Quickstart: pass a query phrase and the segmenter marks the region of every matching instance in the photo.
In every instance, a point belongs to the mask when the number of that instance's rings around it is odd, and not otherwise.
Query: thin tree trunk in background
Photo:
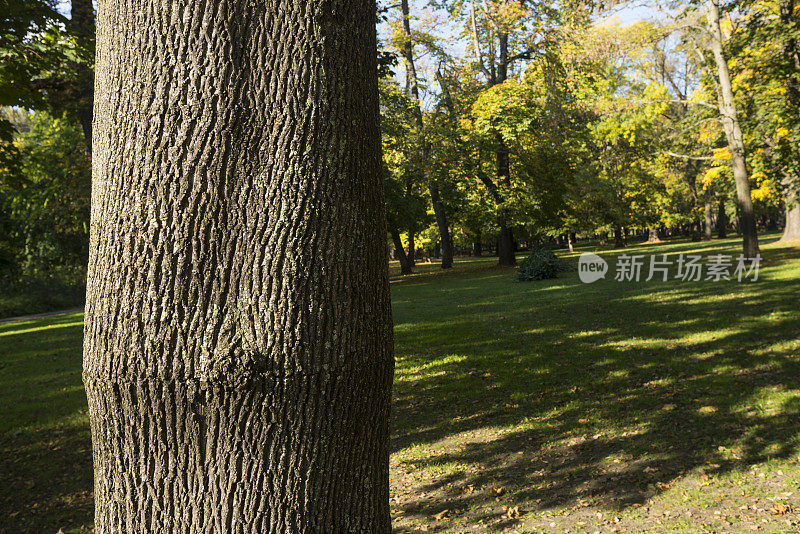
[[[704,214],[704,239],[711,240],[713,236],[713,204],[714,196],[712,188],[708,186],[705,191]]]
[[[416,264],[416,260],[417,256],[416,252],[415,235],[415,228],[410,228],[408,232],[408,254],[407,254],[409,265],[413,268]]]
[[[412,266],[405,251],[399,231],[396,226],[392,226],[391,231],[391,235],[396,255],[401,267],[401,275],[410,274],[412,273]]]
[[[574,237],[572,233],[567,233],[567,238],[568,246],[570,253],[574,253]]]
[[[725,199],[720,199],[718,204],[717,225],[716,224],[718,236],[721,240],[727,237],[727,227],[728,221],[725,206]]]
[[[716,64],[718,88],[718,102],[721,119],[731,153],[731,166],[736,184],[737,204],[739,208],[740,228],[743,239],[743,253],[745,257],[751,258],[757,256],[759,252],[755,217],[746,162],[746,154],[742,131],[741,130],[726,57],[723,48],[723,38],[720,25],[720,13],[718,0],[706,0],[708,24],[711,36],[711,44]]]
[[[110,0],[99,3],[91,240],[87,294],[83,376],[89,405],[95,474],[96,533],[175,533],[390,532],[388,491],[389,413],[393,369],[391,316],[387,274],[376,64],[375,5],[372,0],[280,1],[270,5],[237,0],[175,4],[165,0],[137,3]]]
[[[440,232],[441,242],[441,267],[445,270],[453,267],[453,258],[454,254],[451,234],[449,228],[444,207],[441,201],[438,186],[434,182],[430,182],[429,187],[434,212]]]
[[[77,82],[77,112],[88,150],[92,150],[92,134],[94,87],[94,73],[88,62],[95,57],[95,14],[92,0],[71,0],[71,9],[70,31],[75,36],[79,49],[82,61],[76,66]]]
[[[625,247],[625,242],[623,236],[622,229],[620,225],[616,225],[613,232],[614,236],[614,248],[621,248]]]
[[[506,266],[516,265],[513,230],[509,222],[505,209],[500,208],[498,218],[499,233],[498,248],[498,264]],[[511,184],[510,169],[510,158],[509,151],[499,131],[496,136],[497,141],[496,160],[498,180],[509,188]],[[501,32],[498,36],[499,50],[499,57],[496,77],[491,85],[503,84],[507,79],[508,73],[508,37],[506,33]]]
[[[660,242],[660,240],[657,229],[651,226],[648,230],[648,242],[651,243],[655,243]]]
[[[482,235],[483,234],[479,233],[475,236],[475,242],[474,240],[473,247],[474,255],[477,256],[482,256]]]
[[[410,14],[408,0],[401,0],[401,8],[403,19],[403,27],[405,38],[403,53],[406,69],[407,90],[413,98],[413,112],[417,129],[422,136],[424,125],[420,102],[419,85],[414,61],[413,46],[410,24]],[[450,269],[453,264],[453,246],[445,206],[441,200],[438,184],[432,179],[428,179],[428,185],[434,212],[442,244],[442,260],[441,265],[443,269]],[[430,151],[427,141],[422,139],[422,172],[427,173],[426,169],[428,164]]]
[[[795,14],[796,8],[794,0],[781,0],[779,4],[782,26],[790,37],[785,40],[783,52],[786,65],[791,74],[786,78],[787,100],[787,106],[786,115],[796,120],[800,111],[800,45],[793,32],[797,30],[798,22]],[[800,192],[800,175],[787,173],[783,181],[783,193],[785,205],[785,226],[781,241],[791,241],[800,240]]]

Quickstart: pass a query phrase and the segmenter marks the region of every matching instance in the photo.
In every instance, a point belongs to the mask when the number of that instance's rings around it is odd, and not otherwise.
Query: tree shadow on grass
[[[0,326],[0,414],[0,532],[18,533],[87,531],[93,522],[91,446],[86,414],[86,401],[80,377],[81,368],[82,318],[79,314],[8,324]]]
[[[396,454],[398,474],[426,472],[425,482],[398,507],[406,517],[428,520],[446,508],[455,515],[468,510],[473,521],[502,519],[491,488],[503,488],[508,503],[524,503],[538,510],[589,502],[614,510],[642,504],[675,479],[698,469],[712,476],[742,470],[771,458],[787,459],[798,453],[800,430],[800,359],[798,295],[800,291],[800,256],[795,249],[765,250],[766,262],[758,282],[722,282],[625,284],[605,281],[583,286],[574,273],[550,283],[519,284],[510,291],[510,271],[504,279],[482,273],[483,280],[453,278],[446,287],[407,289],[396,305],[398,370],[396,383],[393,450]],[[448,301],[420,309],[416,304],[430,290],[447,291]],[[734,252],[722,244],[705,245],[703,254]]]

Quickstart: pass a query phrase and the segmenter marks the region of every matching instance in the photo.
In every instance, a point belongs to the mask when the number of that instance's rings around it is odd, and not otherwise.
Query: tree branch
[[[721,164],[726,162],[724,161],[712,156],[693,156],[684,154],[680,154],[668,151],[654,152],[653,155],[666,155],[677,158],[695,161],[715,161]]]

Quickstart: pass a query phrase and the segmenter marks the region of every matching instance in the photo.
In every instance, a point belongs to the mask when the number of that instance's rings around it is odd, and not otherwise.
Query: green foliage
[[[0,173],[0,276],[8,283],[22,283],[26,281],[65,276],[80,281],[83,277],[88,251],[88,236],[90,189],[90,160],[82,133],[77,125],[65,118],[55,118],[45,113],[7,113],[5,117],[14,121],[16,127],[20,132],[12,143],[19,156],[19,173]]]
[[[517,279],[520,281],[531,281],[557,278],[559,272],[564,270],[561,260],[549,249],[534,249],[523,261],[519,267],[517,273]]]

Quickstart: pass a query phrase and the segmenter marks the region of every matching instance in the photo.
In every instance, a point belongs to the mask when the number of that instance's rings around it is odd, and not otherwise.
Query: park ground
[[[394,396],[390,502],[395,532],[800,532],[800,248],[776,244],[773,236],[764,240],[764,261],[758,281],[618,283],[610,279],[582,285],[574,269],[549,282],[514,282],[514,270],[495,267],[493,259],[463,260],[450,272],[439,272],[435,265],[421,265],[417,275],[392,278],[397,363]],[[80,381],[82,313],[0,325],[0,533],[90,532],[92,520],[91,449],[84,392]],[[684,252],[739,254],[736,241],[680,242],[630,247],[624,253],[673,255]],[[611,262],[620,251],[600,251]],[[578,253],[564,257],[574,266]]]

